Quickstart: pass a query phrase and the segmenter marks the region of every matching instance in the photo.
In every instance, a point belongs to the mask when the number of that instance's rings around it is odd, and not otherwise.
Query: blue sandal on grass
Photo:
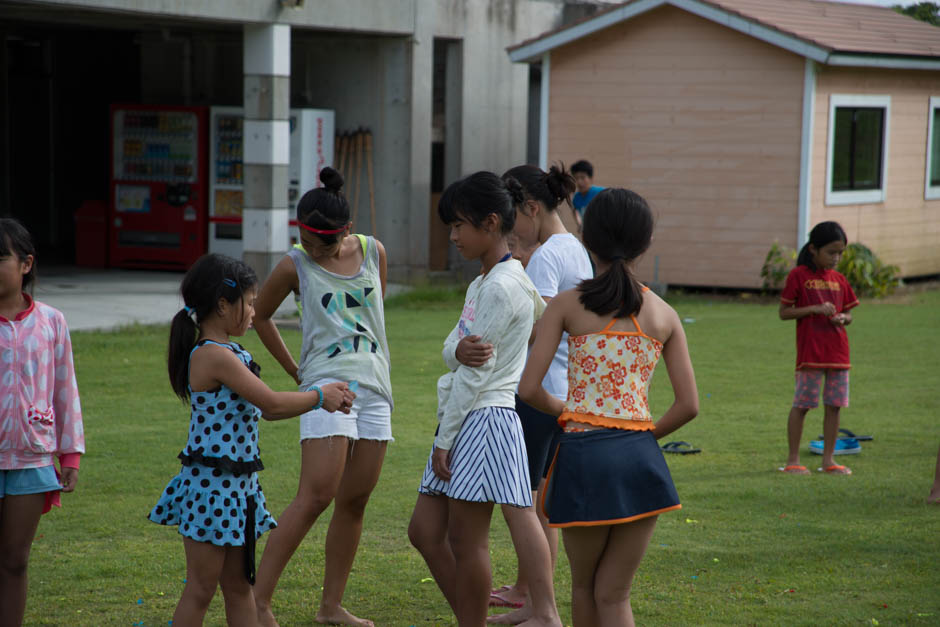
[[[674,441],[663,445],[661,448],[664,453],[682,454],[680,455],[692,454],[701,452],[701,449],[695,448],[687,442],[681,441]]]
[[[848,429],[844,428],[840,428],[839,433],[843,435],[838,439],[853,439],[860,442],[863,441],[872,441],[874,436],[868,435],[857,435]],[[822,440],[824,436],[819,434],[818,439]]]
[[[836,440],[833,455],[838,455],[857,454],[861,452],[861,447],[857,440],[853,438],[840,438]],[[822,455],[824,450],[824,440],[816,440],[809,443],[809,448],[810,452],[818,455]]]

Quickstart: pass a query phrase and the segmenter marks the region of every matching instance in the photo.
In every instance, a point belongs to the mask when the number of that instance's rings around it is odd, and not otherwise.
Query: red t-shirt
[[[850,369],[849,348],[845,326],[833,324],[825,315],[813,314],[797,320],[797,369]],[[845,312],[859,304],[857,298],[845,277],[836,270],[812,270],[800,264],[789,273],[781,297],[781,303],[798,307],[803,307],[831,302],[835,307],[836,313]]]

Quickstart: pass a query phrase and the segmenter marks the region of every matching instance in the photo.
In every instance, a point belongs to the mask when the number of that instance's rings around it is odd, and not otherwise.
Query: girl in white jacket
[[[531,507],[527,459],[521,425],[514,409],[514,394],[525,363],[528,342],[535,321],[546,306],[519,261],[512,259],[506,241],[515,221],[515,207],[525,199],[521,187],[515,180],[504,181],[491,172],[478,172],[452,184],[443,194],[437,209],[443,221],[451,227],[450,238],[465,258],[481,260],[483,272],[469,286],[460,320],[444,342],[443,358],[450,371],[438,380],[438,430],[420,487],[408,533],[454,611],[460,625],[482,625],[486,619],[490,587],[488,532],[494,503]],[[492,345],[492,354],[481,366],[468,368],[456,358],[461,343],[476,341]],[[547,597],[529,624],[560,625],[552,594]],[[548,562],[541,571],[549,572]]]

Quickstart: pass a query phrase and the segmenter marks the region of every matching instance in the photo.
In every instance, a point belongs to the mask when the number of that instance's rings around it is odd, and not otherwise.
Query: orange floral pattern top
[[[648,389],[651,377],[662,352],[663,343],[643,333],[635,317],[631,316],[636,332],[619,332],[610,330],[616,318],[597,333],[569,337],[568,394],[565,409],[557,421],[563,426],[570,420],[602,427],[630,430],[652,430],[654,426],[648,403]]]

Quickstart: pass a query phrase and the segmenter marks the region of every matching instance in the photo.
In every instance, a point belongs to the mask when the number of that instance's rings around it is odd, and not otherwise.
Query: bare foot
[[[321,608],[316,615],[315,621],[320,624],[337,625],[347,625],[355,627],[374,627],[374,623],[371,620],[358,618],[342,607],[340,607],[328,612]]]
[[[258,627],[280,627],[274,616],[269,606],[262,608],[261,606],[257,606]]]
[[[540,619],[534,617],[520,624],[520,627],[562,627],[562,623],[556,613],[556,615],[551,618]]]
[[[929,495],[927,499],[928,503],[936,504],[940,504],[940,486],[934,486]]]
[[[488,616],[486,622],[489,624],[516,625],[525,621],[532,617],[532,609],[528,602],[525,606],[510,612]]]

